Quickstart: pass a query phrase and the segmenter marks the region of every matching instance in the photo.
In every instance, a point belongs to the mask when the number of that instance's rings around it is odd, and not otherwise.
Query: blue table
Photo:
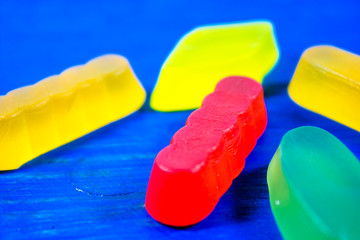
[[[160,113],[152,111],[148,106],[148,100],[140,111],[73,142],[37,158],[18,170],[0,173],[0,239],[38,239],[54,237],[70,239],[127,239],[131,238],[172,239],[194,238],[199,239],[281,239],[270,209],[266,179],[267,166],[278,145],[283,134],[293,128],[304,125],[315,125],[330,131],[347,145],[360,158],[360,134],[355,131],[299,107],[289,99],[286,89],[300,55],[307,47],[318,44],[331,44],[360,54],[360,4],[359,0],[325,1],[247,1],[243,3],[227,0],[216,3],[209,1],[81,1],[21,1],[1,0],[0,5],[0,95],[18,87],[32,84],[46,77],[105,53],[117,53],[127,57],[150,95],[162,63],[179,38],[197,25],[261,19],[271,20],[275,25],[281,52],[280,61],[272,73],[267,76],[263,84],[269,117],[268,128],[247,160],[245,169],[222,198],[213,213],[201,223],[188,228],[170,228],[155,221],[145,212],[144,203],[147,184],[153,161],[158,151],[168,144],[172,136],[184,123],[190,111],[173,113]]]

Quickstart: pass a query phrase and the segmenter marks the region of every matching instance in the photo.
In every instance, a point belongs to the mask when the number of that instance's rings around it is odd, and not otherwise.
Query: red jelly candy
[[[146,197],[145,206],[149,214],[158,221],[165,224],[175,226],[188,226],[199,222],[210,214],[221,197],[231,185],[233,179],[237,177],[244,167],[245,159],[255,146],[257,139],[261,136],[265,129],[267,121],[267,117],[261,84],[249,78],[236,76],[226,78],[218,83],[214,92],[210,94],[204,99],[201,108],[191,113],[184,127],[175,133],[169,145],[160,151],[155,160],[149,182]]]

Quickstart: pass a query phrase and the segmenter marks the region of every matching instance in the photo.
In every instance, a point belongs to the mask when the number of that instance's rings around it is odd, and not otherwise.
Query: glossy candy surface
[[[332,46],[316,46],[308,49],[304,52],[299,62],[288,89],[289,94],[293,101],[301,106],[339,122],[358,131],[360,131],[360,103],[360,56],[351,53]]]
[[[214,92],[205,98],[200,109],[193,112],[188,118],[185,126],[175,133],[169,145],[159,152],[154,163],[147,190],[145,207],[151,216],[162,223],[174,226],[186,226],[194,224],[202,220],[211,213],[220,198],[230,186],[233,179],[237,177],[244,167],[245,159],[255,146],[257,140],[265,130],[267,119],[266,111],[261,84],[249,78],[243,77],[228,77],[219,82]]]
[[[261,83],[264,76],[270,71],[277,61],[279,54],[271,22],[261,21],[259,22],[254,22],[207,26],[197,28],[188,33],[180,40],[163,65],[155,88],[150,99],[150,106],[154,109],[160,111],[174,111],[199,108],[205,96],[212,92],[219,80],[229,76],[239,75],[249,77],[254,79]]]
[[[105,55],[92,60],[85,65],[76,66],[66,70],[59,75],[44,79],[33,85],[16,89],[0,97],[0,170],[10,170],[18,168],[28,161],[44,153],[78,138],[105,125],[128,115],[140,108],[145,100],[145,92],[126,59],[116,55]]]
[[[287,132],[284,136],[269,166],[267,177],[271,207],[277,223],[284,238],[289,240],[304,239],[344,239],[351,240],[360,239],[360,230],[359,226],[360,214],[360,163],[347,147],[335,137],[326,131],[316,127],[300,127]]]

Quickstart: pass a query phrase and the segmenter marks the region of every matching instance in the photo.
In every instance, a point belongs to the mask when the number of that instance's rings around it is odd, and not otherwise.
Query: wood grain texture
[[[86,239],[226,239],[281,239],[271,212],[266,183],[266,169],[284,133],[292,128],[304,125],[315,125],[332,133],[347,145],[359,159],[360,155],[360,135],[355,131],[299,107],[288,98],[286,88],[302,51],[311,45],[323,43],[333,44],[358,54],[360,53],[360,28],[355,20],[359,19],[360,6],[357,0],[333,1],[272,1],[267,3],[253,2],[224,1],[216,4],[206,1],[182,1],[178,3],[170,1],[125,1],[87,2],[83,4],[77,1],[18,1],[2,0],[0,4],[0,95],[14,88],[34,83],[41,79],[105,53],[117,53],[126,56],[131,63],[135,72],[149,94],[154,85],[162,63],[178,39],[187,31],[198,25],[263,18],[273,21],[278,36],[281,55],[279,63],[263,83],[268,114],[268,127],[255,148],[246,160],[245,169],[222,198],[211,215],[195,226],[180,229],[167,227],[154,221],[144,210],[145,192],[153,161],[157,153],[168,144],[173,134],[184,124],[190,112],[158,113],[150,110],[147,102],[141,111],[38,158],[30,162],[18,170],[0,173],[0,239],[45,239],[49,238]]]

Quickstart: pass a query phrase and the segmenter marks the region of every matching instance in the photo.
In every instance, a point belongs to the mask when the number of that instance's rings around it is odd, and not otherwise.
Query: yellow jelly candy
[[[308,49],[302,55],[288,89],[289,94],[293,101],[301,106],[339,122],[360,132],[360,112],[358,111],[360,104],[360,56],[351,53],[332,46],[316,46]]]
[[[0,96],[0,170],[9,170],[16,169],[33,158],[78,138],[107,124],[126,116],[137,110],[143,105],[146,94],[142,86],[134,74],[127,60],[123,57],[115,55],[105,55],[92,60],[85,65],[77,66],[67,69],[59,75],[49,77],[33,85],[15,89],[4,96]]]
[[[205,96],[214,91],[217,82],[226,77],[237,75],[246,76],[254,79],[261,83],[263,78],[272,68],[278,60],[279,54],[271,22],[261,21],[263,22],[253,22],[238,24],[232,24],[208,26],[196,28],[182,38],[168,57],[163,65],[155,88],[151,96],[150,105],[153,109],[160,111],[173,111],[193,109],[200,107],[202,101]]]

